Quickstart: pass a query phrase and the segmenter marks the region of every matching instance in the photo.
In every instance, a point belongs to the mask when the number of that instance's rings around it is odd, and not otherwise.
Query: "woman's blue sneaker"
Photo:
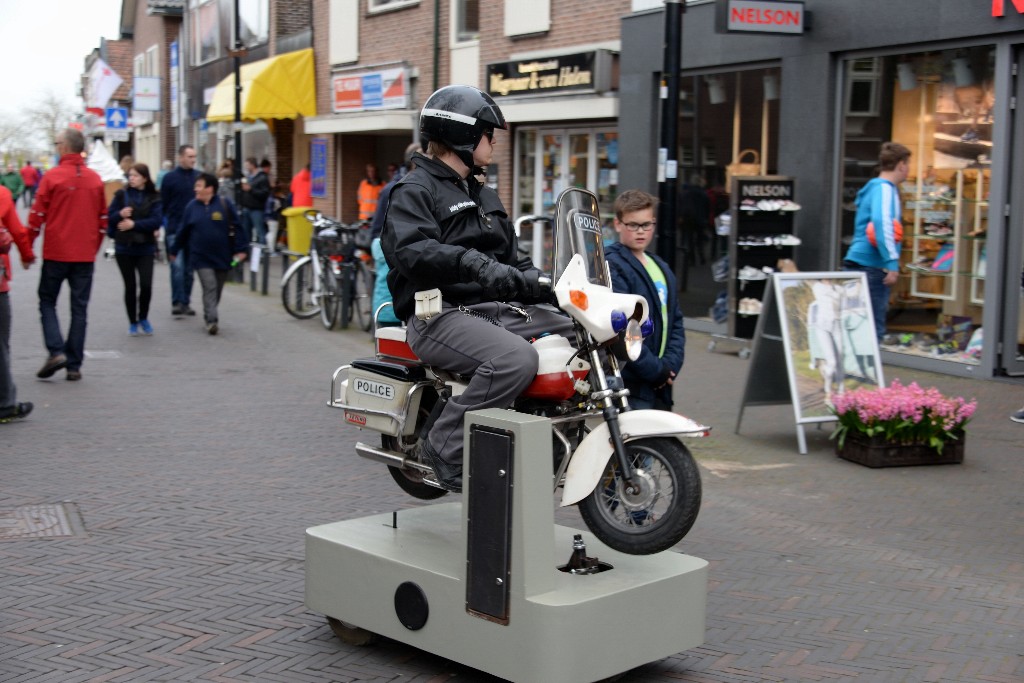
[[[143,335],[149,336],[153,334],[153,329],[151,325],[148,320],[141,320],[139,323]]]
[[[139,335],[138,325],[133,323],[129,325],[128,335],[134,337]]]

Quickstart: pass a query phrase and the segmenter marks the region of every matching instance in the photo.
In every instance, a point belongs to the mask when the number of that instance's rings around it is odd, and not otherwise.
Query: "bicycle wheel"
[[[322,267],[321,280],[320,310],[321,320],[326,330],[332,330],[337,322],[340,300],[338,279],[329,261],[325,261]]]
[[[355,270],[351,265],[345,264],[342,268],[341,273],[338,279],[340,283],[340,291],[339,295],[340,305],[340,323],[341,329],[347,329],[353,317],[353,281],[355,274]]]
[[[316,290],[317,284],[311,259],[307,256],[292,266],[282,283],[282,303],[289,314],[300,319],[306,319],[316,316],[320,309],[317,299]]]
[[[372,301],[374,285],[374,273],[361,262],[356,267],[355,278],[355,285],[353,295],[353,307],[357,324],[364,331],[369,331],[372,325]]]

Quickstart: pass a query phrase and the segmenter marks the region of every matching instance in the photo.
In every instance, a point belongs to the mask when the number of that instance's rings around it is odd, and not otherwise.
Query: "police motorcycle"
[[[565,337],[549,334],[532,341],[540,359],[537,375],[510,408],[551,419],[553,439],[553,490],[562,489],[561,506],[578,505],[583,521],[599,540],[617,551],[637,555],[652,554],[671,548],[687,534],[697,518],[701,500],[701,482],[697,465],[684,441],[709,434],[709,427],[674,412],[631,409],[620,373],[621,364],[639,356],[644,335],[653,331],[644,297],[613,292],[604,250],[596,196],[587,190],[572,187],[559,195],[553,224],[552,301],[573,320],[576,348]],[[417,461],[416,442],[425,436],[448,398],[464,389],[467,379],[421,362],[405,341],[405,327],[382,327],[375,331],[376,356],[339,367],[333,375],[329,406],[343,410],[346,423],[381,434],[381,444],[356,443],[357,455],[384,463],[399,487],[416,498],[431,500],[445,495],[428,463]],[[434,290],[439,312],[440,291]]]

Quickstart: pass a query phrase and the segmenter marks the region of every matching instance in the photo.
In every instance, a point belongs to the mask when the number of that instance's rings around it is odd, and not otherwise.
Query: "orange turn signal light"
[[[581,310],[587,310],[589,304],[587,294],[581,290],[570,290],[569,295],[571,304]]]

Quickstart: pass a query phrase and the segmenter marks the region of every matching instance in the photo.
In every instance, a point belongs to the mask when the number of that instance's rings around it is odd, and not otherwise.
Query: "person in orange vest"
[[[359,213],[359,221],[371,221],[376,210],[378,198],[383,187],[376,168],[373,164],[366,164],[366,178],[361,181],[358,190],[357,198]]]

